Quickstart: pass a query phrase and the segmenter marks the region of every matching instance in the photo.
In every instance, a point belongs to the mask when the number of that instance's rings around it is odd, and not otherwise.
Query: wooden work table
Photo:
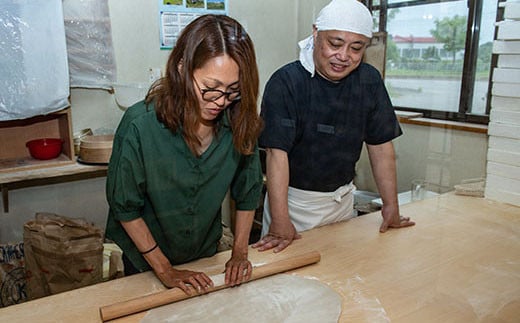
[[[402,206],[402,214],[412,217],[418,224],[413,227],[389,231],[383,234],[377,232],[382,219],[379,212],[369,214],[344,222],[304,232],[302,238],[281,253],[301,253],[317,249],[322,254],[320,263],[297,269],[291,273],[305,277],[315,277],[338,292],[343,300],[341,322],[517,322],[520,315],[520,208],[482,198],[459,196],[449,193]],[[148,272],[0,309],[0,320],[7,322],[100,322],[99,307],[162,290],[162,286],[152,273]],[[229,251],[182,266],[212,274],[221,272],[229,256]],[[252,265],[274,260],[282,254],[250,250]],[[144,312],[118,320],[122,322],[138,322]]]

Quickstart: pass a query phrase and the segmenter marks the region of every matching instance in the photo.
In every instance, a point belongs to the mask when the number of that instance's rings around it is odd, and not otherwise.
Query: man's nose
[[[342,61],[347,61],[349,59],[350,55],[349,50],[347,49],[340,49],[336,54],[337,59],[341,60]]]

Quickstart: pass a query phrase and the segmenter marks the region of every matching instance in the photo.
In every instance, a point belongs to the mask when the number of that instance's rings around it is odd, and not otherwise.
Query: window
[[[487,123],[489,119],[491,74],[493,68],[496,64],[495,59],[491,53],[495,30],[495,22],[501,20],[502,13],[498,11],[498,3],[504,0],[369,0],[369,7],[378,26],[376,30],[388,33],[387,44],[385,76],[385,82],[395,109],[421,112],[427,117],[440,119],[480,123]]]

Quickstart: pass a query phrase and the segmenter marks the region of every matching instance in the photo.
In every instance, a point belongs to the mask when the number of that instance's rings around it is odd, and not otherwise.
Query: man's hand
[[[382,233],[386,232],[390,228],[400,228],[407,227],[415,225],[415,222],[411,221],[409,217],[404,217],[399,214],[398,209],[390,207],[386,207],[383,205],[381,212],[383,219],[383,221],[380,227],[379,231]]]
[[[300,234],[298,234],[293,224],[291,223],[283,228],[278,228],[272,223],[269,230],[268,234],[251,246],[254,248],[256,248],[260,251],[263,251],[271,249],[276,253],[282,251],[291,244],[293,240],[302,238]]]

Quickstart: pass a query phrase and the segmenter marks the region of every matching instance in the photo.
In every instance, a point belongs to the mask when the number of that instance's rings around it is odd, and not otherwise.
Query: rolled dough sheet
[[[268,323],[277,322],[293,323],[310,322],[326,323],[331,322],[338,322],[341,311],[341,298],[338,293],[328,286],[316,280],[304,278],[298,276],[285,274],[279,274],[240,285],[239,287],[228,288],[205,295],[166,305],[150,310],[141,321],[142,323],[172,322],[264,322]],[[218,287],[220,278],[212,277],[214,282]]]

